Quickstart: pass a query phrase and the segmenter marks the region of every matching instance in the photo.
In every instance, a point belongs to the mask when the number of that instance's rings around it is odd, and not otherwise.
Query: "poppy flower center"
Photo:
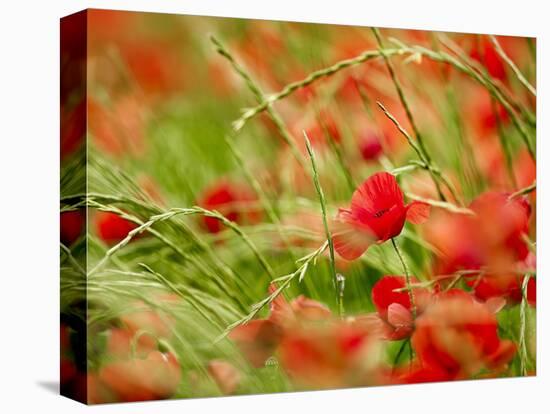
[[[379,210],[375,213],[374,212],[374,216],[375,218],[379,218],[381,217],[391,209],[389,208],[386,208]]]

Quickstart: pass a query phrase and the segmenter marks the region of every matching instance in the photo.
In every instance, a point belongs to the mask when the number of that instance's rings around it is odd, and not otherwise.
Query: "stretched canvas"
[[[536,84],[535,39],[530,38],[101,10],[86,10],[61,19],[61,185],[60,214],[61,312],[61,394],[89,404],[298,391],[536,375]]]

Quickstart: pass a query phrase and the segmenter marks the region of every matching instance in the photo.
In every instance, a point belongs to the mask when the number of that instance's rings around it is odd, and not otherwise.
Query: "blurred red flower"
[[[479,299],[486,300],[492,297],[503,297],[515,303],[521,296],[521,271],[529,254],[529,248],[526,238],[528,234],[531,209],[526,199],[522,197],[510,199],[509,194],[490,192],[481,195],[471,203],[470,208],[476,215],[470,216],[443,213],[437,216],[427,229],[426,239],[441,251],[435,269],[436,274],[447,275],[462,270],[480,270],[480,273],[474,273],[466,278],[467,283],[472,287],[475,294]]]
[[[257,367],[261,367],[270,356],[273,355],[281,340],[285,331],[308,321],[322,320],[330,317],[331,313],[327,307],[316,301],[300,296],[289,303],[281,294],[271,304],[269,317],[266,319],[257,319],[236,327],[230,332],[229,337],[239,348],[253,366]],[[271,294],[277,288],[272,284],[269,289]]]
[[[258,202],[256,194],[248,186],[231,182],[227,180],[220,180],[204,190],[203,194],[197,204],[208,210],[216,210],[229,220],[239,224],[255,224],[261,221],[262,215],[258,207],[253,206]],[[202,216],[203,224],[210,233],[217,233],[223,230],[224,226],[217,218]]]
[[[377,337],[371,335],[361,324],[333,319],[322,323],[298,327],[286,331],[279,347],[280,363],[296,386],[307,389],[317,389],[380,384],[382,380]]]
[[[381,331],[385,339],[394,340],[400,340],[408,337],[412,334],[414,325],[409,294],[407,291],[395,291],[398,289],[402,289],[406,287],[406,279],[402,276],[392,276],[386,275],[377,281],[372,290],[372,300],[375,306],[379,320],[382,324]],[[424,309],[430,299],[430,294],[428,290],[424,288],[413,288],[415,303],[418,313]],[[411,277],[411,283],[418,283],[418,279]]]
[[[145,136],[144,132],[147,121],[147,111],[141,99],[131,94],[117,97],[108,107],[93,99],[88,99],[88,125],[95,143],[101,150],[115,157],[122,157],[131,155],[136,156],[143,154],[145,150]]]
[[[360,140],[359,146],[362,158],[366,161],[376,161],[383,153],[383,149],[381,141],[377,134],[369,131],[363,136]]]
[[[471,378],[482,373],[484,369],[489,369],[496,373],[504,369],[516,352],[516,345],[511,340],[501,340],[498,335],[498,326],[496,317],[487,307],[463,296],[456,295],[434,302],[415,322],[415,331],[412,337],[412,344],[418,359],[415,369],[401,377],[402,382],[421,382],[439,380],[451,380]]]
[[[71,246],[83,233],[86,221],[86,217],[84,213],[78,209],[74,211],[67,211],[60,214],[60,239],[63,244],[67,246]]]
[[[168,398],[172,396],[180,383],[181,377],[180,365],[174,354],[169,352],[165,353],[156,350],[151,352],[144,358],[135,356],[128,359],[119,360],[107,363],[98,372],[98,380],[113,392],[117,400],[126,402],[135,401],[142,401]]]
[[[410,204],[404,205],[403,194],[394,176],[384,171],[370,176],[353,194],[350,209],[340,209],[334,225],[334,245],[337,252],[346,260],[354,260],[361,256],[372,243],[381,243],[399,235],[402,230],[406,219],[415,224],[423,223],[428,217],[430,209],[429,205],[414,201]]]
[[[506,68],[503,60],[496,50],[492,42],[488,38],[484,36],[481,41],[477,42],[475,46],[470,53],[471,57],[481,63],[486,68],[488,73],[493,77],[502,81],[506,79]]]
[[[115,244],[125,238],[129,232],[135,229],[137,225],[123,218],[117,214],[110,212],[97,211],[95,217],[95,223],[96,231],[101,240],[108,244]]]
[[[135,333],[139,331],[145,331],[150,333],[157,337],[167,338],[171,337],[174,323],[174,316],[164,313],[157,309],[154,309],[140,301],[136,301],[133,305],[139,307],[134,310],[128,311],[119,317],[121,321],[130,331]],[[154,296],[157,301],[165,306],[177,305],[180,299],[176,294],[166,294],[162,295],[156,294]]]
[[[241,373],[229,362],[222,360],[213,360],[209,362],[207,369],[209,373],[212,377],[222,392],[222,393],[227,395],[232,394],[237,390],[241,381]]]
[[[138,39],[125,42],[120,49],[120,51],[127,65],[129,70],[140,87],[148,94],[153,94],[157,93],[165,96],[170,93],[181,91],[184,86],[185,82],[184,74],[186,73],[183,56],[170,43],[159,41],[151,41],[147,39]]]
[[[87,121],[87,109],[86,100],[82,99],[78,104],[68,110],[66,105],[62,105],[60,113],[61,132],[60,143],[60,153],[62,162],[77,150],[82,147],[85,141]]]
[[[153,334],[142,331],[136,332],[130,329],[120,328],[113,328],[107,331],[107,341],[106,345],[107,359],[98,371],[90,372],[88,376],[88,402],[93,403],[128,402],[168,398],[174,394],[181,380],[181,372],[180,365],[175,355],[169,351],[160,351],[161,347],[157,339]]]

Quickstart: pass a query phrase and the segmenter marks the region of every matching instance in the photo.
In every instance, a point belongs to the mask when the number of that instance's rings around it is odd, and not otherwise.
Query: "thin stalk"
[[[86,272],[85,271],[74,257],[70,249],[62,243],[60,243],[60,247],[63,252],[64,252],[68,259],[76,270],[83,275],[86,276]]]
[[[453,122],[457,131],[457,135],[459,147],[457,150],[459,152],[463,151],[466,155],[466,159],[468,164],[471,176],[466,178],[469,182],[468,178],[473,179],[475,184],[474,185],[484,181],[476,160],[471,142],[465,134],[463,123],[460,116],[459,107],[454,87],[449,78],[449,75],[440,64],[441,77],[445,84],[445,92],[447,103],[449,104],[450,110],[451,122]],[[439,40],[432,32],[432,46],[435,51],[439,52]]]
[[[521,375],[527,375],[527,363],[528,357],[526,339],[526,335],[527,317],[526,313],[527,303],[527,288],[530,276],[525,274],[522,285],[522,298],[520,306],[520,324],[519,343],[520,367]]]
[[[269,218],[275,223],[279,221],[275,208],[259,182],[248,168],[244,157],[237,148],[234,141],[234,135],[232,136],[225,136],[224,138],[228,146],[238,165],[242,170],[250,184],[259,197],[259,199]]]
[[[312,170],[312,176],[317,193],[320,201],[323,224],[329,248],[330,266],[335,288],[338,307],[341,316],[343,316],[341,312],[343,308],[342,297],[339,292],[339,280],[336,272],[334,248],[332,236],[328,225],[326,203],[325,196],[319,181],[319,178],[313,149],[305,131],[303,131],[306,147],[310,158]]]
[[[156,223],[171,219],[177,215],[193,215],[200,214],[209,217],[215,218],[223,223],[227,227],[234,231],[248,246],[256,257],[264,269],[272,279],[275,277],[273,271],[268,263],[244,231],[235,223],[229,220],[224,216],[218,212],[205,209],[201,207],[196,206],[191,208],[173,208],[164,213],[153,216],[147,221],[143,223],[128,233],[126,237],[107,251],[105,255],[88,274],[92,274],[100,268],[110,257],[129,243],[134,237],[151,228]]]
[[[197,303],[195,303],[194,296],[189,292],[185,290],[185,287],[181,286],[177,287],[173,284],[161,274],[155,271],[145,264],[141,263],[139,265],[146,271],[152,275],[163,285],[168,287],[172,291],[179,296],[185,300],[202,316],[207,320],[212,321],[212,318],[209,317]],[[184,288],[184,291],[180,290]]]
[[[237,131],[241,130],[248,121],[263,111],[267,110],[268,106],[290,95],[297,90],[307,86],[322,78],[328,77],[340,71],[349,67],[354,66],[381,56],[380,50],[369,50],[349,59],[342,60],[328,67],[312,72],[303,79],[286,85],[282,90],[267,97],[262,103],[255,107],[247,109],[242,116],[233,123],[233,129]],[[388,49],[383,52],[388,56],[392,55],[402,53],[403,49]]]
[[[496,120],[497,130],[498,135],[501,148],[504,154],[505,159],[505,163],[508,176],[510,183],[513,188],[517,187],[515,175],[513,169],[513,163],[512,156],[508,142],[497,107],[493,98],[491,98],[492,111]]]
[[[536,180],[534,180],[531,184],[511,194],[509,197],[510,200],[519,197],[530,193],[536,190],[536,186],[537,186]]]
[[[215,265],[217,271],[224,274],[225,277],[235,280],[240,280],[231,269],[224,263],[219,258],[213,251],[211,247],[195,234],[196,233],[184,223],[180,221],[173,221],[181,230],[185,234],[205,252]],[[149,215],[162,214],[163,210],[159,207],[155,205],[151,205],[143,201],[125,196],[119,196],[94,193],[90,193],[87,196],[82,194],[82,197],[87,198],[89,202],[101,200],[111,203],[121,203],[129,205],[135,208],[147,210]],[[149,232],[176,250],[180,249],[174,243],[167,239],[159,233],[151,229],[148,229]],[[141,221],[137,222],[130,220],[141,226]]]
[[[246,165],[245,159],[238,149],[234,142],[233,137],[236,133],[231,136],[225,136],[225,140],[229,148],[239,167],[240,167],[251,186],[258,196],[259,199],[262,206],[266,212],[270,220],[274,223],[285,246],[289,247],[290,243],[286,237],[282,228],[282,224],[280,219],[273,204],[263,189],[260,183],[254,176]],[[288,249],[290,255],[292,256],[292,249]]]
[[[491,269],[485,268],[478,269],[462,270],[450,274],[434,275],[431,280],[410,284],[411,288],[428,288],[438,283],[443,280],[452,279],[446,290],[448,290],[454,286],[463,278],[480,277],[486,274],[491,273]],[[528,275],[532,276],[536,275],[536,269],[522,269],[521,271],[512,269],[511,268],[510,273],[515,273],[519,275]],[[392,291],[396,292],[404,292],[408,290],[408,286],[403,288],[397,288]]]
[[[214,341],[217,343],[227,336],[235,327],[248,323],[266,306],[272,303],[290,284],[293,280],[297,278],[301,281],[305,276],[309,267],[312,263],[315,264],[318,257],[325,251],[328,246],[328,242],[324,242],[318,249],[307,255],[297,260],[296,263],[302,263],[294,272],[274,279],[273,282],[280,283],[282,284],[268,296],[252,306],[251,312],[242,318],[229,325],[219,337]]]
[[[442,193],[440,181],[445,185],[453,197],[458,203],[460,201],[454,188],[437,167],[434,166],[432,160],[428,161],[420,148],[406,130],[401,125],[397,120],[385,107],[381,102],[377,102],[377,104],[387,117],[392,121],[399,131],[406,139],[418,156],[425,169],[429,172],[433,182],[436,187],[438,194],[442,201],[446,202],[446,199]]]
[[[343,172],[346,182],[351,194],[355,190],[356,186],[354,181],[350,170],[344,159],[341,149],[340,145],[335,142],[328,129],[325,122],[321,118],[320,114],[318,112],[317,119],[321,125],[325,138],[327,141],[332,152],[336,155],[336,159],[340,167]]]
[[[264,101],[264,93],[259,85],[255,82],[242,65],[238,63],[230,53],[217,38],[212,35],[210,38],[215,47],[217,52],[229,62],[235,71],[244,81],[248,88],[254,95],[260,105]],[[289,147],[294,157],[305,171],[307,167],[305,163],[304,159],[290,133],[286,127],[281,117],[271,103],[266,106],[266,111],[273,121],[279,132]]]
[[[487,89],[490,94],[501,104],[509,115],[515,128],[519,133],[531,157],[535,160],[536,154],[530,137],[518,116],[513,106],[494,83],[487,77],[475,71],[475,70],[446,53],[440,51],[439,53],[421,46],[414,46],[409,49],[411,53],[419,53],[435,61],[446,62],[452,65],[459,70],[471,77]],[[518,110],[522,115],[525,111]]]
[[[377,28],[371,28],[374,34],[385,62],[387,68],[402,105],[405,110],[407,118],[413,129],[414,134],[418,143],[418,149],[422,154],[424,158],[420,158],[429,166],[433,166],[434,164],[430,155],[424,143],[423,138],[416,124],[411,110],[400,83],[396,75],[392,64],[389,58],[384,51],[383,41],[379,31]],[[460,202],[456,193],[448,181],[437,168],[435,168],[429,172],[431,173],[438,195],[442,201],[447,201],[441,189],[436,176],[446,185],[456,202]],[[382,107],[385,114],[387,115],[390,113]],[[395,118],[390,118],[395,124],[396,122]],[[408,139],[409,142],[413,142],[412,139]],[[401,131],[405,131],[402,127]]]
[[[473,74],[481,77],[481,80],[486,84],[481,84],[490,91],[492,90],[502,97],[510,106],[511,108],[520,113],[523,119],[529,126],[534,127],[536,126],[536,120],[534,114],[521,104],[511,95],[500,81],[492,77],[484,66],[469,56],[461,47],[451,40],[445,35],[440,34],[439,37],[443,45],[457,56],[461,62],[474,72]]]
[[[409,198],[413,200],[422,202],[434,207],[441,208],[448,211],[453,213],[473,216],[476,214],[473,210],[463,207],[459,207],[451,203],[434,200],[426,198],[410,193],[404,194]]]
[[[228,142],[232,153],[240,167],[242,168],[248,180],[261,198],[270,218],[277,227],[280,236],[286,247],[290,247],[288,240],[281,229],[281,223],[278,217],[275,213],[275,209],[271,204],[267,196],[248,169],[245,164],[242,156],[235,147],[232,142]],[[228,61],[236,72],[244,81],[249,90],[253,93],[259,104],[264,101],[264,93],[258,84],[252,78],[248,73],[243,66],[238,63],[235,59],[216,37],[210,35],[210,40],[214,44],[216,51]],[[306,171],[307,167],[303,157],[281,117],[271,103],[266,109],[268,114],[286,143],[289,147],[292,154],[304,171]],[[287,249],[294,260],[291,249]]]
[[[200,272],[208,275],[220,290],[227,293],[230,298],[234,300],[239,307],[244,310],[243,304],[238,296],[234,295],[228,287],[225,280],[214,273],[195,257],[187,253],[173,242],[157,231],[151,228],[156,222],[164,221],[176,215],[172,210],[165,213],[153,216],[146,222],[140,220],[133,216],[128,214],[117,208],[112,206],[105,206],[90,199],[87,204],[92,207],[99,208],[100,210],[114,213],[138,226],[133,230],[122,240],[107,251],[103,257],[88,273],[88,278],[99,270],[117,252],[125,246],[136,236],[145,231],[150,233],[169,246],[187,262],[191,264]],[[192,213],[187,214],[198,214],[198,212]]]
[[[411,284],[411,280],[407,265],[394,238],[391,239],[395,251],[403,267],[405,275],[406,283],[406,287],[411,305],[411,312],[414,321],[417,315],[417,311],[415,299],[413,289]]]
[[[495,36],[489,34],[489,37],[495,48],[495,49],[500,56],[508,65],[514,73],[519,81],[532,95],[536,97],[536,89],[529,82],[511,59],[505,52],[498,41]]]
[[[381,53],[401,103],[406,113],[407,118],[412,128],[421,150],[427,163],[431,164],[431,158],[424,143],[423,138],[416,124],[411,110],[400,83],[396,76],[395,71],[389,57],[385,54],[383,41],[379,31],[377,28],[372,28],[375,37]],[[440,196],[444,202],[446,201],[442,193],[440,191]]]
[[[204,209],[200,207],[194,207],[201,213],[206,216],[216,218],[222,222],[225,226],[231,229],[242,238],[242,239],[248,246],[269,276],[272,280],[276,277],[271,267],[267,261],[263,256],[255,245],[245,232],[234,222],[228,219],[224,216],[220,214],[215,211],[211,211]]]

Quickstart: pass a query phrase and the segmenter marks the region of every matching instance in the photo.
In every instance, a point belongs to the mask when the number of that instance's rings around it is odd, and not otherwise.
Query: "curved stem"
[[[405,274],[406,284],[407,290],[409,295],[409,299],[411,304],[411,311],[413,318],[413,320],[416,319],[417,313],[416,305],[413,290],[411,284],[410,275],[405,261],[395,240],[395,238],[391,238],[392,244],[401,262]]]
[[[336,272],[334,248],[332,236],[329,227],[327,217],[326,203],[323,191],[319,181],[319,178],[314,153],[309,140],[305,131],[303,133],[307,149],[311,162],[313,179],[320,203],[324,228],[328,244],[330,260],[330,267],[336,291],[336,297],[340,316],[342,316],[343,310],[343,302],[342,304],[343,295],[340,291],[340,285],[341,283]]]

